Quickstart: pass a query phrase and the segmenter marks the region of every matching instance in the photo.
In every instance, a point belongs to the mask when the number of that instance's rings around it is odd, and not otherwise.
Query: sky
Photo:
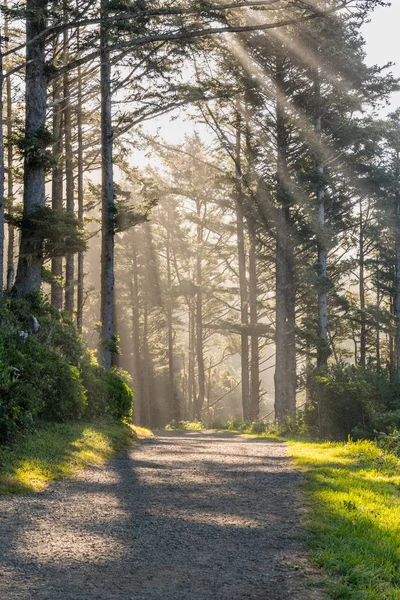
[[[362,32],[366,42],[367,63],[384,65],[389,62],[399,62],[392,67],[392,72],[400,78],[400,35],[399,31],[400,21],[400,0],[393,0],[392,5],[388,7],[380,8],[373,12],[368,23],[363,26]],[[169,144],[178,144],[183,142],[185,135],[190,135],[194,130],[194,123],[181,118],[173,120],[167,115],[153,120],[146,125],[145,129],[149,134],[158,136]],[[132,161],[138,166],[148,165],[149,157],[138,151]],[[400,92],[394,94],[391,106],[384,109],[383,114],[391,111],[400,106]],[[207,136],[206,132],[200,127],[202,137]],[[184,117],[183,112],[180,117]]]
[[[392,67],[392,71],[396,76],[400,77],[400,38],[399,34],[400,16],[400,0],[393,0],[391,7],[382,7],[373,12],[369,21],[363,28],[363,32],[366,42],[367,62],[370,64],[385,64],[389,62],[398,62]],[[400,106],[400,92],[393,95],[392,110]]]

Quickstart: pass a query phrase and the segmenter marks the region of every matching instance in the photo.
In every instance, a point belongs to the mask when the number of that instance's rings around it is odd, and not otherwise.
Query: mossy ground
[[[127,424],[117,424],[106,422],[77,422],[42,425],[36,432],[18,440],[10,447],[0,447],[0,495],[9,495],[19,493],[39,492],[58,479],[71,476],[77,471],[85,467],[102,463],[106,461],[119,451],[133,444],[136,438],[146,437],[152,433],[147,430]]]

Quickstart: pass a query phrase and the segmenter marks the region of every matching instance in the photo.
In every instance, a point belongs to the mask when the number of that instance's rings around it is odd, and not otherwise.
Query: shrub
[[[248,428],[250,424],[237,418],[232,418],[226,422],[225,429],[232,431],[236,431],[245,432]]]
[[[0,443],[6,443],[16,436],[19,431],[29,431],[33,429],[36,417],[42,405],[41,397],[37,394],[33,386],[25,382],[18,379],[18,373],[3,364],[0,364]]]
[[[108,396],[108,391],[105,380],[105,370],[95,362],[90,360],[89,357],[85,357],[81,364],[80,369],[81,376],[84,387],[86,389],[87,401],[85,416],[90,419],[97,418],[105,415],[107,406]]]
[[[309,377],[311,397],[311,404],[306,406],[303,417],[305,427],[309,433],[340,440],[346,440],[350,434],[355,438],[373,438],[377,431],[389,432],[394,428],[400,426],[400,381],[395,379],[391,380],[390,374],[386,371],[346,364],[333,364],[324,373],[315,368]]]
[[[31,335],[25,342],[21,341],[16,342],[14,348],[9,348],[8,361],[17,374],[19,384],[23,383],[33,388],[38,397],[38,403],[40,407],[37,412],[38,416],[46,420],[63,421],[73,418],[80,418],[83,414],[86,404],[86,397],[78,369],[68,363],[64,357],[54,350],[43,345]]]
[[[72,323],[63,313],[54,308],[43,294],[32,294],[24,300],[0,299],[0,443],[10,442],[18,433],[33,429],[37,420],[56,421],[78,420],[85,414],[90,418],[98,418],[109,414],[113,419],[122,420],[131,416],[133,395],[127,383],[129,375],[121,370],[109,373],[92,361]]]
[[[199,431],[205,429],[205,425],[201,422],[196,420],[192,422],[191,421],[177,420],[175,419],[166,425],[166,430],[186,430]]]
[[[255,434],[259,435],[267,432],[267,425],[263,422],[259,421],[256,421],[252,422],[249,428],[249,433]]]
[[[133,401],[133,392],[117,373],[111,372],[106,374],[106,382],[108,391],[108,395],[106,411],[114,420],[123,420],[132,417]]]
[[[90,418],[98,418],[107,414],[116,420],[123,420],[132,417],[133,401],[133,392],[127,384],[121,377],[121,370],[113,370],[109,373],[95,362],[88,357],[81,363],[81,373],[83,384],[87,392],[87,401],[86,416]]]
[[[8,311],[8,320],[9,324],[14,326],[14,329],[22,330],[31,334],[33,325],[33,318],[36,318],[39,324],[39,329],[34,336],[39,342],[61,353],[69,363],[78,366],[79,363],[86,350],[79,336],[72,321],[68,320],[65,315],[50,304],[47,297],[40,293],[32,293],[25,299],[9,301],[7,305]]]

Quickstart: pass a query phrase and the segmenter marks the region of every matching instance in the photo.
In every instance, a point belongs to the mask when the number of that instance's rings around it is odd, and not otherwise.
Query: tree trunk
[[[82,80],[81,67],[78,67],[78,74],[77,109],[77,143],[78,147],[77,152],[77,190],[78,218],[82,229],[84,225],[84,192],[83,169],[83,133],[82,110]],[[84,287],[84,252],[79,250],[78,257],[77,292],[77,329],[79,334],[82,334],[83,324]],[[79,36],[78,43],[79,45]]]
[[[364,263],[365,259],[364,254],[364,234],[363,213],[362,200],[360,199],[359,207],[360,211],[359,220],[359,279],[360,312],[360,364],[362,367],[366,367],[366,337],[367,339],[366,330],[365,305],[365,282]]]
[[[376,322],[376,357],[377,369],[381,369],[381,359],[380,338],[380,326],[379,319],[377,319]],[[377,284],[376,297],[376,302],[377,314],[380,308],[380,303],[379,284]]]
[[[12,112],[12,95],[11,76],[6,78],[6,97],[7,105],[6,112],[7,134],[8,147],[7,148],[7,209],[9,214],[13,215],[14,193],[14,174],[13,170],[14,166],[14,148],[12,142],[13,127]],[[7,267],[7,291],[11,290],[13,283],[15,267],[14,262],[15,228],[12,224],[8,224],[8,231]],[[8,18],[5,14],[4,28],[5,38],[5,51],[9,51],[9,35]]]
[[[171,208],[169,205],[167,208],[168,213],[167,218],[167,237],[166,250],[167,272],[167,303],[166,310],[168,337],[168,375],[169,411],[171,419],[180,420],[181,418],[181,410],[180,403],[176,388],[175,381],[174,370],[175,366],[174,361],[173,317],[172,283],[171,262],[171,242],[170,233],[172,226],[173,219],[171,217]]]
[[[322,117],[320,79],[318,71],[314,83],[316,109],[315,130],[319,143],[318,154],[316,158],[317,186],[316,194],[318,209],[318,247],[317,251],[318,255],[318,275],[319,279],[318,294],[318,315],[319,335],[320,339],[317,349],[317,366],[321,368],[326,367],[329,355],[328,334],[328,310],[327,305],[328,301],[326,288],[327,280],[327,252],[325,235],[325,188],[323,179],[324,175],[325,167],[322,161],[322,141],[321,137],[322,133]]]
[[[241,309],[241,347],[242,411],[244,421],[250,421],[249,380],[249,349],[248,326],[249,322],[248,313],[248,296],[246,274],[246,257],[243,207],[243,198],[241,178],[241,127],[239,112],[237,112],[236,145],[236,155],[235,159],[236,169],[236,194],[235,203],[237,227],[237,240],[238,254],[239,276],[240,299]]]
[[[396,330],[395,339],[395,347],[394,358],[396,373],[399,378],[400,374],[400,154],[397,150],[395,168],[395,201],[396,221],[395,244],[395,296],[394,300],[395,326]]]
[[[66,193],[66,208],[68,212],[74,213],[74,169],[73,158],[72,135],[72,111],[70,97],[71,92],[70,85],[70,75],[68,71],[63,77],[64,97],[64,102],[63,106],[64,114],[64,132],[65,154]],[[65,310],[68,317],[72,319],[74,310],[74,253],[67,253],[66,257],[65,278]],[[64,30],[64,63],[67,64],[69,57],[69,30]]]
[[[111,72],[110,53],[108,45],[108,29],[103,21],[100,28],[101,46],[100,51],[101,69],[100,73],[101,89],[101,129],[102,151],[102,234],[101,257],[101,323],[102,323],[100,352],[102,365],[109,370],[111,366],[111,348],[113,340],[114,327],[113,320],[114,292],[114,215],[115,209],[113,171],[113,137],[111,103]],[[108,12],[108,0],[101,0],[101,15],[106,18]]]
[[[53,147],[53,152],[56,157],[61,157],[63,150],[63,127],[62,120],[63,111],[61,101],[61,83],[59,78],[53,81],[53,94],[52,94],[54,106],[53,111],[53,134],[54,138]],[[51,267],[53,279],[51,285],[51,301],[52,305],[59,309],[62,309],[63,303],[63,288],[62,284],[63,276],[63,260],[61,256],[53,257]],[[63,166],[61,158],[53,168],[52,173],[52,208],[60,211],[63,207]]]
[[[143,424],[142,405],[142,382],[140,350],[140,329],[139,306],[139,292],[138,273],[137,250],[135,232],[133,228],[131,235],[132,267],[131,292],[132,324],[132,338],[133,360],[133,376],[135,396],[134,405],[134,412],[133,417],[136,424]]]
[[[26,39],[27,43],[26,52],[25,107],[26,114],[25,123],[25,136],[29,138],[42,137],[46,127],[46,112],[47,86],[45,56],[45,38],[42,34],[46,27],[47,0],[27,0],[26,7]],[[43,252],[42,245],[29,230],[25,229],[21,232],[20,247],[17,274],[12,294],[20,298],[31,292],[39,291],[41,286],[41,274],[43,258]],[[25,156],[24,163],[24,181],[23,204],[24,217],[28,217],[33,214],[38,206],[45,206],[45,166],[38,161],[30,160]],[[35,43],[30,42],[36,37]]]
[[[142,348],[142,391],[141,414],[141,421],[145,426],[149,427],[153,426],[152,395],[152,386],[151,381],[153,374],[150,364],[151,358],[148,343],[148,322],[149,310],[148,293],[146,289],[144,294],[143,313],[143,325]]]
[[[195,317],[196,331],[196,352],[198,375],[198,392],[195,404],[194,417],[201,420],[201,411],[203,407],[205,398],[205,374],[204,359],[203,336],[203,294],[202,287],[203,283],[202,276],[202,256],[203,234],[203,226],[201,220],[201,203],[197,202],[197,216],[198,220],[197,229],[196,271],[196,284],[197,288]]]
[[[286,117],[280,98],[284,86],[283,73],[283,66],[278,62],[276,76],[278,90],[276,107],[277,147],[277,195],[278,207],[276,215],[276,333],[275,338],[276,342],[275,387],[275,417],[279,425],[283,425],[288,418],[293,419],[296,414],[296,357],[295,334],[295,299],[293,238],[288,196],[285,187],[289,179],[287,164],[287,138]]]
[[[0,295],[2,295],[4,283],[4,232],[5,228],[4,213],[5,187],[4,189],[5,177],[4,150],[3,121],[3,96],[2,92],[3,84],[3,40],[0,28]]]
[[[196,395],[195,382],[195,357],[196,353],[195,344],[196,339],[195,324],[195,310],[193,298],[190,297],[188,303],[189,315],[188,313],[189,329],[189,347],[188,370],[188,413],[193,421],[195,417],[195,399]]]
[[[251,335],[251,359],[250,364],[251,378],[250,401],[250,420],[254,421],[259,418],[260,386],[259,359],[259,339],[257,331],[258,317],[257,294],[257,270],[256,247],[256,240],[253,221],[249,218],[248,222],[249,238],[249,295],[250,313]]]

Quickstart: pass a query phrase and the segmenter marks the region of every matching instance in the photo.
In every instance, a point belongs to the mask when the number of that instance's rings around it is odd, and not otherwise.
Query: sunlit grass
[[[127,424],[102,423],[78,423],[50,424],[41,428],[36,432],[18,441],[11,448],[5,447],[0,448],[0,495],[9,495],[19,493],[37,492],[42,490],[50,483],[64,477],[68,477],[84,467],[103,463],[119,451],[134,443],[137,436],[136,428]],[[146,436],[144,430],[140,436]]]
[[[400,599],[400,460],[392,455],[385,454],[372,442],[361,442],[345,444],[289,441],[289,452],[297,464],[306,474],[305,488],[310,498],[310,509],[308,513],[306,526],[310,534],[309,541],[315,562],[333,576],[332,590],[333,598],[342,599],[384,600]]]
[[[144,439],[153,436],[153,432],[149,429],[136,425],[131,425],[131,427],[135,434],[138,439]]]

